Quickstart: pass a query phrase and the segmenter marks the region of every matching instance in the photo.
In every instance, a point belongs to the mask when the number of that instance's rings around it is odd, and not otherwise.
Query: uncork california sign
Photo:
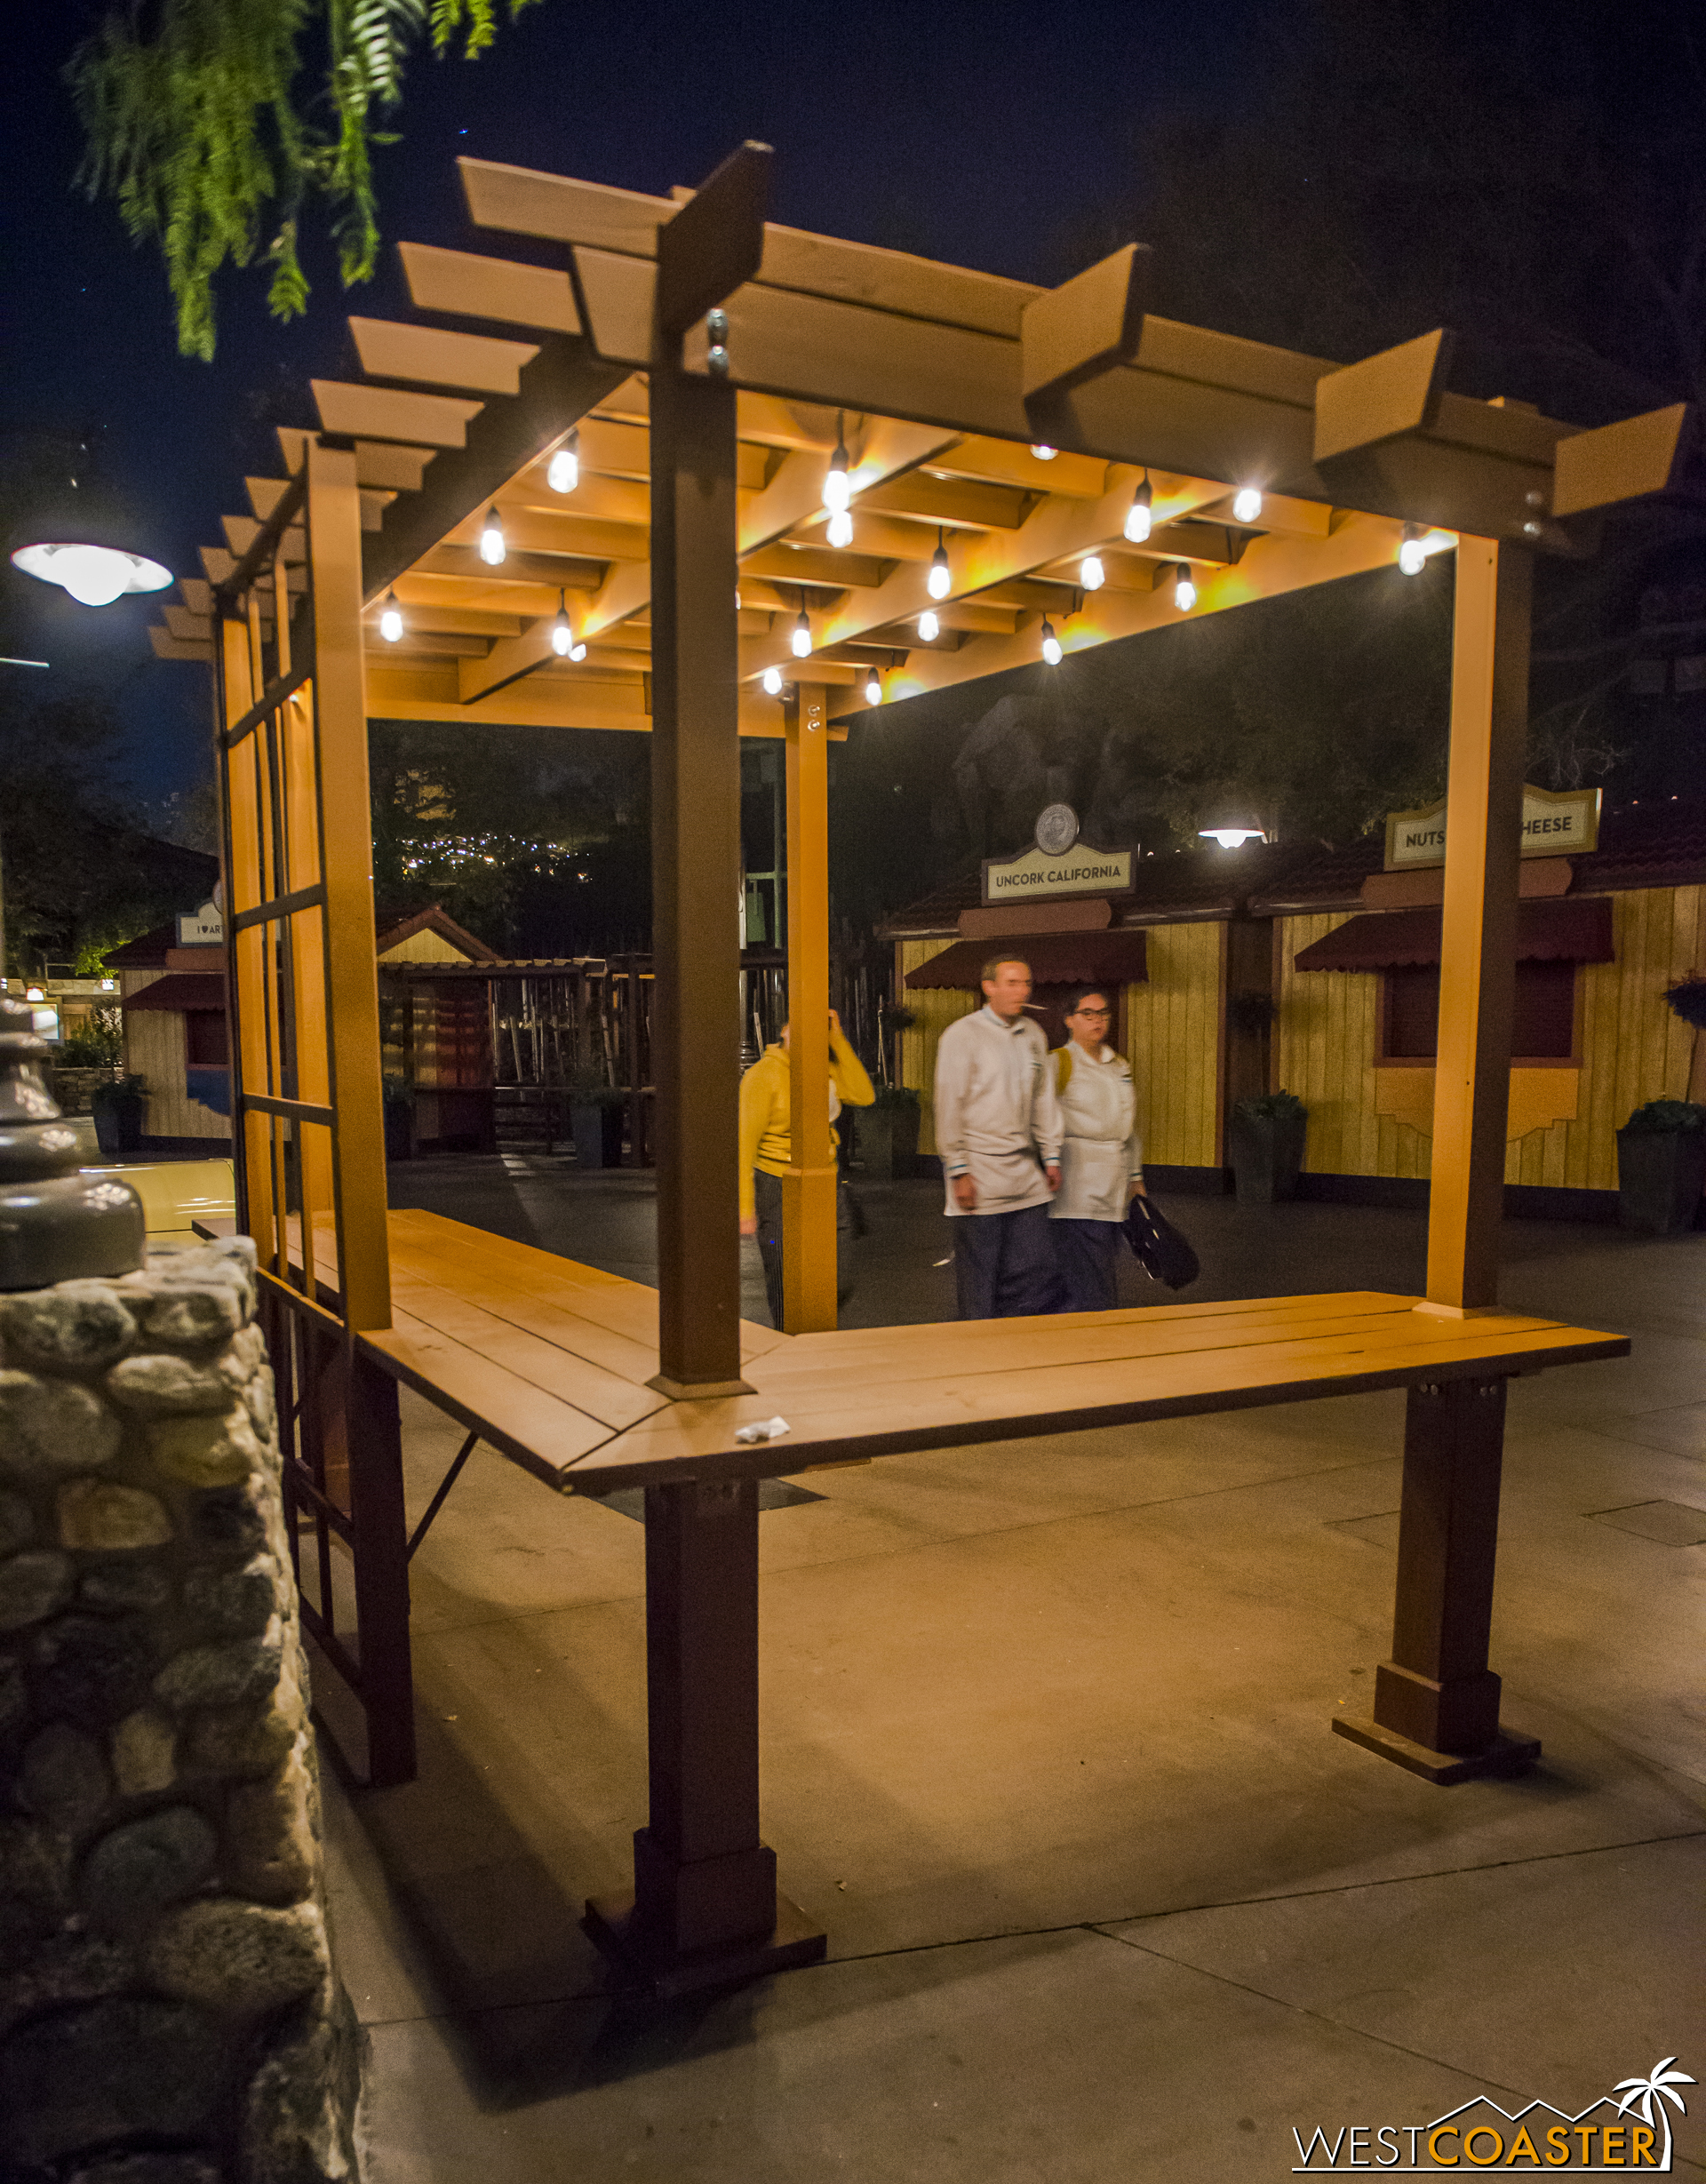
[[[1033,846],[1008,857],[983,861],[983,903],[990,907],[1091,896],[1101,897],[1130,891],[1134,853],[1130,849],[1099,850],[1079,840],[1079,819],[1071,807],[1061,802],[1047,807],[1037,820]]]
[[[1590,851],[1596,848],[1601,793],[1597,787],[1555,793],[1528,785],[1524,790],[1520,853],[1524,857],[1557,856]],[[1446,800],[1417,810],[1391,812],[1387,817],[1384,868],[1389,871],[1443,864],[1446,839]]]

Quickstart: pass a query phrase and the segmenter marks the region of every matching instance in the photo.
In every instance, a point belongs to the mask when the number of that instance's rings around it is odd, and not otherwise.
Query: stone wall
[[[254,1314],[253,1247],[243,1239],[152,1259],[146,1271],[0,1298],[0,2184],[308,2184],[352,2177],[358,2036],[329,1957],[321,1883],[317,1782],[279,1477],[272,1375]]]

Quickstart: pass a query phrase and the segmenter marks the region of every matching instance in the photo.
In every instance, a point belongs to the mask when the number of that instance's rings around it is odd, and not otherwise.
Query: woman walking
[[[1060,1288],[1059,1311],[1112,1310],[1116,1306],[1119,1239],[1130,1199],[1144,1192],[1131,1067],[1105,1041],[1112,1015],[1109,995],[1090,987],[1076,995],[1064,1018],[1069,1040],[1053,1056],[1062,1123],[1061,1186],[1049,1209]]]
[[[758,1239],[773,1326],[783,1328],[783,1177],[792,1160],[790,1026],[784,1023],[778,1043],[771,1045],[741,1080],[739,1093],[740,1174],[740,1233]],[[836,1011],[828,1011],[830,1144],[833,1151],[839,1145],[833,1125],[843,1106],[868,1106],[874,1101],[874,1087],[843,1032]],[[850,1252],[853,1225],[850,1194],[844,1178],[837,1177],[837,1302],[843,1304],[851,1294],[853,1277]]]

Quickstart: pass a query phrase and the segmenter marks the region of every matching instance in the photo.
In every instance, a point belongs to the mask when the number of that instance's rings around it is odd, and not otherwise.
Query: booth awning
[[[1027,961],[1036,987],[1103,983],[1118,985],[1146,981],[1145,935],[1140,930],[1102,930],[960,941],[907,974],[904,984],[910,989],[978,990],[984,965],[999,953]]]
[[[223,1011],[227,1006],[223,973],[190,972],[170,974],[154,981],[136,993],[124,998],[123,1007],[127,1010]]]
[[[1437,906],[1358,915],[1298,953],[1294,961],[1298,970],[1375,971],[1413,965],[1438,965],[1440,960],[1442,913]],[[1528,899],[1519,904],[1517,958],[1520,960],[1613,961],[1611,903],[1606,897],[1574,899]]]

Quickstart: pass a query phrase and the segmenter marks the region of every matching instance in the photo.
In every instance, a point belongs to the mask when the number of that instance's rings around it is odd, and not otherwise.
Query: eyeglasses
[[[1098,1018],[1106,1019],[1112,1015],[1112,1011],[1106,1008],[1086,1007],[1072,1012],[1076,1015],[1088,1018]]]

